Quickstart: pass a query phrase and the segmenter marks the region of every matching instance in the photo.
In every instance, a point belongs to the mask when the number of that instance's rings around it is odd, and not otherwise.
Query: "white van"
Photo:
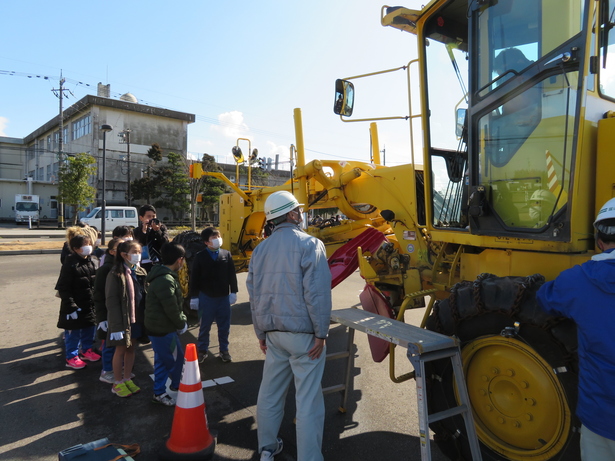
[[[137,210],[135,207],[121,206],[106,206],[106,212],[105,231],[112,231],[115,227],[124,225],[127,226],[137,227],[139,224],[137,214]],[[101,229],[101,218],[102,216],[101,207],[96,207],[85,217],[80,219],[81,222],[86,224],[99,230]]]

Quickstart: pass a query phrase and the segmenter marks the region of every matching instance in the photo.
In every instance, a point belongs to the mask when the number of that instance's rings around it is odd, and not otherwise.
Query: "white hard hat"
[[[303,205],[303,204],[298,203],[297,199],[288,191],[278,191],[273,193],[267,198],[264,206],[264,210],[266,215],[266,219],[270,220],[284,215],[296,208]]]
[[[615,198],[612,198],[605,203],[601,208],[598,213],[596,219],[594,223],[594,227],[599,231],[605,234],[610,235],[615,234]],[[600,223],[607,220],[613,220],[608,223]]]
[[[555,195],[551,192],[547,190],[543,190],[539,189],[532,194],[530,201],[540,201],[547,202],[552,205],[555,203],[556,199]]]

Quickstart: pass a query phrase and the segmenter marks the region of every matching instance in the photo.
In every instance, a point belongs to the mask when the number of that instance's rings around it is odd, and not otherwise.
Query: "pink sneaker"
[[[69,360],[66,360],[66,367],[68,367],[74,369],[81,369],[85,367],[86,367],[86,363],[77,356],[76,356]]]
[[[91,349],[90,349],[85,352],[80,354],[81,355],[81,359],[86,361],[95,362],[101,359],[101,356],[96,353]]]

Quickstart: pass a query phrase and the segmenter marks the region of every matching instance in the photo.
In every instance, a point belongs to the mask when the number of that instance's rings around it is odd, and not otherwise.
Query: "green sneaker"
[[[133,394],[127,386],[125,382],[113,385],[112,390],[112,392],[122,398],[131,396]]]
[[[127,380],[129,381],[125,381],[124,383],[131,393],[134,394],[139,393],[141,389],[131,380]]]

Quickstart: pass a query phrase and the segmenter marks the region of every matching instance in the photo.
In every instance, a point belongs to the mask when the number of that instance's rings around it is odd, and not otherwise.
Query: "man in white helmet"
[[[596,245],[603,252],[593,256],[591,260],[564,271],[553,281],[545,283],[537,293],[538,303],[549,313],[570,318],[577,323],[579,370],[579,392],[576,412],[582,423],[581,432],[581,457],[584,461],[591,460],[615,460],[615,250],[615,199],[611,199],[600,210],[594,224]]]
[[[270,236],[256,247],[251,258],[247,282],[254,328],[262,351],[266,354],[262,380],[257,403],[258,442],[262,460],[270,460],[282,450],[282,439],[278,438],[278,432],[283,418],[285,398],[293,375],[296,391],[297,460],[302,461],[323,460],[321,451],[324,422],[324,402],[321,385],[325,361],[325,339],[328,334],[331,310],[331,276],[323,243],[300,230],[303,210],[294,196],[287,191],[278,191],[268,197],[265,204],[266,219],[273,221],[275,228]]]

